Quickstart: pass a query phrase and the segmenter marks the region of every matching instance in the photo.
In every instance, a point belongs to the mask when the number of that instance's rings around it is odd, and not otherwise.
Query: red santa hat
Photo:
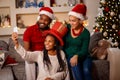
[[[86,14],[87,8],[85,4],[81,3],[82,4],[76,4],[73,8],[68,14],[69,15],[75,16],[76,17],[82,20],[85,20],[86,18]]]
[[[44,14],[48,16],[49,18],[54,19],[54,15],[52,9],[51,9],[48,7],[42,7],[41,9],[40,7],[39,14]]]

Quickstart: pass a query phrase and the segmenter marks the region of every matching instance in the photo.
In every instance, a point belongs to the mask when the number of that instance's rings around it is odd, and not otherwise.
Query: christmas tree
[[[111,46],[113,47],[117,47],[120,48],[120,0],[100,0],[100,7],[98,9],[99,12],[96,18],[95,25],[93,28],[94,33],[95,32],[99,32],[98,31],[102,32],[103,36],[103,39],[108,40],[111,42]]]

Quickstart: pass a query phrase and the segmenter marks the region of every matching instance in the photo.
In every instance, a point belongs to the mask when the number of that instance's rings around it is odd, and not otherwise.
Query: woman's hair
[[[63,71],[65,66],[65,62],[63,61],[61,56],[60,51],[61,47],[60,49],[60,43],[58,39],[53,35],[51,34],[47,34],[47,37],[49,35],[54,37],[55,43],[57,45],[53,48],[56,50],[57,54],[56,53],[57,57],[60,67],[58,71],[58,72]],[[51,64],[48,54],[48,52],[45,48],[43,52],[44,53],[43,58],[44,65],[46,65],[49,71]]]

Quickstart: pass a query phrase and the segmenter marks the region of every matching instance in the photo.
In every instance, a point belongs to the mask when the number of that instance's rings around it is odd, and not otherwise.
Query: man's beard
[[[37,23],[38,25],[40,30],[45,30],[49,28],[48,26],[42,23],[38,22]]]

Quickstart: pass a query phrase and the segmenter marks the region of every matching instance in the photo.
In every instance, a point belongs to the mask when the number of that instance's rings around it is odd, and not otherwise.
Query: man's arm
[[[24,41],[24,46],[25,50],[30,51],[30,43],[26,41]]]

